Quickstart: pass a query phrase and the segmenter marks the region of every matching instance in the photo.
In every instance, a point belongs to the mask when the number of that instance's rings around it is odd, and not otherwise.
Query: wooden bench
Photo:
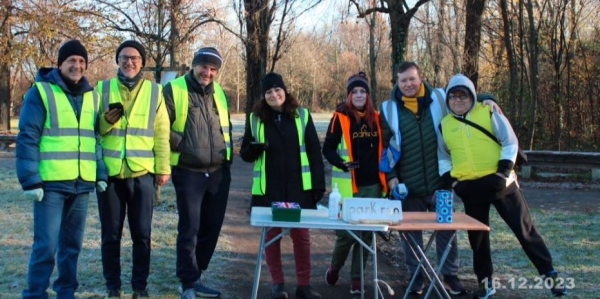
[[[16,143],[17,136],[15,135],[0,135],[0,150],[4,150],[14,143]]]
[[[574,152],[552,151],[525,151],[528,157],[528,163],[521,166],[521,176],[524,178],[530,178],[533,174],[536,168],[554,168],[577,169],[585,169],[591,171],[591,177],[594,181],[600,179],[600,152]]]

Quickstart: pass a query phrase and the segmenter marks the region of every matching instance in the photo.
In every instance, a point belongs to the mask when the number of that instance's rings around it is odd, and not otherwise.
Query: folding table
[[[346,230],[356,239],[358,243],[369,251],[373,256],[373,270],[374,298],[378,298],[377,260],[376,239],[376,232],[384,232],[388,230],[388,224],[365,224],[361,223],[355,224],[347,223],[340,219],[329,219],[327,211],[320,211],[312,209],[302,209],[300,222],[295,222],[273,221],[272,218],[271,208],[267,207],[253,207],[251,211],[251,226],[262,227],[259,251],[258,253],[253,284],[252,299],[257,298],[262,262],[263,253],[265,248],[277,240],[283,237],[283,232],[265,244],[266,233],[269,228],[273,227],[277,227],[285,229],[297,228],[318,229]],[[371,245],[365,244],[353,231],[367,231],[372,233],[373,237]],[[361,288],[364,289],[364,282],[361,280]],[[364,298],[364,291],[361,296]]]
[[[439,297],[451,299],[450,295],[447,293],[439,276],[443,264],[452,246],[452,241],[456,236],[457,230],[469,230],[490,231],[489,227],[464,213],[458,212],[453,213],[453,223],[438,223],[436,219],[436,213],[432,212],[404,212],[402,222],[388,227],[389,230],[397,230],[405,241],[406,240],[413,253],[419,261],[417,269],[409,284],[405,293],[404,299],[408,298],[408,292],[415,283],[416,277],[420,270],[423,269],[426,278],[431,282],[424,298],[428,299],[434,287]],[[433,268],[427,256],[427,254],[438,232],[448,230],[455,231],[447,245],[439,262],[437,269]],[[424,249],[420,247],[414,238],[408,233],[412,231],[423,231],[425,230],[432,230],[433,232],[428,241]]]

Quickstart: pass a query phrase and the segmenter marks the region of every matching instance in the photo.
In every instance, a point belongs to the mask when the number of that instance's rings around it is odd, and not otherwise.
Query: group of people
[[[205,47],[195,53],[190,72],[162,86],[142,78],[141,70],[146,61],[145,48],[137,41],[125,41],[116,50],[117,74],[115,78],[98,82],[95,90],[84,75],[88,65],[87,50],[78,40],[63,44],[59,51],[57,68],[40,69],[23,102],[17,146],[17,173],[26,197],[34,202],[34,240],[23,298],[47,298],[50,277],[56,263],[59,275],[52,286],[58,298],[73,298],[77,286],[77,260],[81,251],[90,192],[96,192],[101,226],[102,263],[108,298],[120,298],[122,286],[120,253],[124,220],[127,215],[132,241],[132,298],[148,298],[148,278],[150,271],[152,213],[156,189],[171,180],[175,188],[178,214],[176,268],[182,299],[221,297],[220,292],[203,284],[201,278],[213,255],[223,222],[228,199],[233,156],[232,131],[226,94],[215,79],[224,60],[215,48]],[[436,190],[451,189],[464,201],[465,213],[489,226],[489,210],[492,204],[515,234],[525,252],[540,274],[557,281],[550,254],[530,215],[513,170],[519,144],[510,124],[492,98],[479,103],[473,83],[463,75],[454,75],[446,89],[435,89],[425,82],[416,62],[403,62],[396,69],[397,79],[390,98],[376,111],[371,98],[368,78],[362,71],[350,76],[346,85],[346,100],[337,106],[327,130],[322,150],[312,116],[288,91],[282,76],[271,71],[261,79],[262,98],[256,102],[248,119],[240,151],[242,160],[254,163],[251,206],[269,206],[276,201],[294,201],[304,209],[314,209],[326,191],[323,155],[332,166],[332,181],[346,200],[356,197],[386,198],[399,183],[404,183],[409,192],[403,203],[403,211],[435,211],[433,196]],[[368,253],[347,231],[337,231],[331,262],[324,275],[327,285],[337,285],[342,267],[352,250],[350,294],[361,294],[361,271]],[[474,298],[487,298],[495,294],[489,232],[468,232],[478,284]],[[311,287],[311,243],[309,229],[291,229],[297,282],[296,298],[318,299],[322,296]],[[458,277],[459,261],[458,248],[451,232],[439,232],[436,241],[438,257],[451,239],[453,244],[441,271],[445,287],[454,295],[467,293]],[[264,250],[272,282],[271,298],[288,298],[282,264],[279,238]],[[405,263],[414,282],[409,292],[421,295],[425,282],[422,272],[417,271],[418,261],[403,241]],[[554,296],[565,295],[568,290],[553,283],[551,291]],[[266,243],[282,233],[279,227],[267,231]],[[368,245],[372,234],[355,232]],[[497,139],[492,139],[471,123],[490,131]],[[422,232],[413,232],[413,237],[422,246]]]
[[[147,285],[150,272],[152,216],[157,187],[165,185],[171,179],[175,188],[179,215],[176,256],[176,274],[181,283],[180,290],[182,298],[217,298],[220,292],[203,284],[201,278],[213,255],[224,219],[231,179],[230,166],[232,159],[231,125],[226,97],[221,87],[214,80],[223,62],[220,53],[213,47],[202,48],[194,54],[191,72],[168,83],[165,87],[143,78],[142,69],[147,61],[144,45],[132,40],[124,41],[116,50],[115,57],[118,67],[116,77],[98,82],[95,90],[84,75],[89,63],[87,50],[78,40],[71,40],[60,46],[56,68],[42,68],[24,98],[17,137],[17,175],[24,191],[24,197],[33,201],[34,221],[33,225],[34,241],[27,274],[27,287],[22,294],[23,298],[48,298],[47,290],[54,267],[58,268],[58,276],[52,286],[58,298],[72,299],[79,285],[77,277],[77,262],[82,246],[90,193],[96,191],[101,229],[102,266],[108,298],[122,298],[121,245],[124,222],[127,216],[132,242],[132,261],[131,278],[132,298],[149,298]]]

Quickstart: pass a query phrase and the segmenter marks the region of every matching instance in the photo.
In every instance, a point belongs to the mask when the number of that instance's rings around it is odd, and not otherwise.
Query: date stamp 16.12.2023
[[[510,277],[506,280],[503,280],[497,277],[492,277],[491,284],[492,288],[497,289],[527,290],[549,290],[555,288],[562,288],[571,289],[575,288],[575,279],[571,277],[558,277],[553,279],[552,277],[540,277],[531,278],[525,277]],[[489,282],[487,278],[482,281],[487,286]]]

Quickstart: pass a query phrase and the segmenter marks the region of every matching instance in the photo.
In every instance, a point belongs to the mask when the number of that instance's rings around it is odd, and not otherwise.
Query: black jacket
[[[267,183],[264,197],[253,195],[251,206],[263,206],[270,207],[272,202],[280,201],[287,202],[298,202],[302,208],[315,208],[316,203],[325,190],[324,166],[321,151],[320,142],[312,119],[309,115],[305,135],[305,142],[312,180],[312,190],[304,191],[302,184],[298,134],[294,119],[287,118],[276,112],[274,119],[267,121],[264,125],[264,136],[269,146],[266,150],[265,174]],[[249,124],[247,123],[240,152],[241,158],[247,162],[255,162],[263,152],[251,148],[251,142],[254,141]]]

